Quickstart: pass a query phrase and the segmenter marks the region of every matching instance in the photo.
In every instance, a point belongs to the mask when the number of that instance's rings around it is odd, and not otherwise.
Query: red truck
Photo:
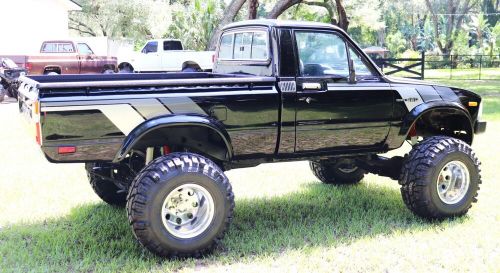
[[[115,71],[117,67],[117,61],[116,57],[101,56],[97,56],[89,46],[83,42],[77,42],[69,40],[54,40],[43,42],[40,49],[40,54],[31,56],[21,55],[1,56],[9,58],[15,62],[18,66],[26,68],[29,75],[71,74],[104,73],[111,73]]]

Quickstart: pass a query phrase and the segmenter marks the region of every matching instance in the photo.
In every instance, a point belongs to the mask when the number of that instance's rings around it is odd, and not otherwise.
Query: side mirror
[[[355,71],[354,62],[352,59],[349,59],[349,83],[353,83],[352,84],[356,83],[356,75]]]

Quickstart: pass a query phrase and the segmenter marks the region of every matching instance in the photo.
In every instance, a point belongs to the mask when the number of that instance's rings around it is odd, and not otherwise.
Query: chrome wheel
[[[459,161],[451,161],[446,164],[441,170],[438,176],[437,181],[437,190],[439,197],[444,203],[449,204],[455,204],[462,200],[462,199],[466,194],[468,190],[470,182],[470,176],[469,171],[465,164]]]
[[[169,233],[178,238],[192,238],[197,236],[206,230],[214,217],[215,213],[214,201],[210,193],[203,187],[197,184],[185,184],[176,188],[168,194],[163,203],[161,214],[163,224]]]

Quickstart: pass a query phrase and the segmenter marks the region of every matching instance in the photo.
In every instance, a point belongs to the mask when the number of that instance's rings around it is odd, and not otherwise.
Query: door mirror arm
[[[354,84],[357,82],[356,79],[356,75],[354,65],[354,63],[352,59],[349,59],[349,83]]]

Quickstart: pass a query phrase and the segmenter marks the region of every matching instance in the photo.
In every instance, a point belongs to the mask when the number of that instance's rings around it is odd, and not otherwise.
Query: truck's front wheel
[[[329,184],[341,185],[344,184],[355,184],[362,180],[366,171],[362,169],[355,165],[354,161],[350,159],[336,159],[333,160],[310,161],[310,167],[315,176],[324,183]]]
[[[407,207],[417,215],[429,219],[440,219],[448,217],[465,215],[473,203],[477,201],[476,197],[481,181],[479,161],[469,145],[461,140],[449,137],[435,136],[426,139],[415,146],[405,160],[400,179],[402,197]]]
[[[232,219],[234,204],[234,197],[229,181],[221,169],[207,158],[191,153],[173,153],[154,160],[140,172],[130,187],[127,204],[128,218],[135,236],[142,245],[152,252],[160,256],[179,257],[199,256],[212,250],[221,240]]]

